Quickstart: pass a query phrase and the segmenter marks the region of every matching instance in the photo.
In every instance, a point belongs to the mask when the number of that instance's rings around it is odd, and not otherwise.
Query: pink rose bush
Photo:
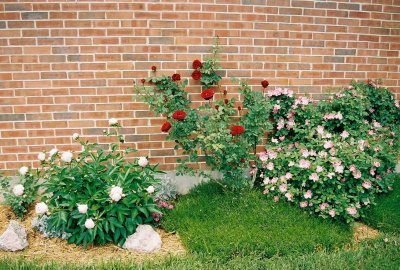
[[[367,208],[375,202],[376,195],[391,190],[399,146],[398,136],[399,132],[400,111],[393,97],[388,90],[361,83],[356,83],[342,92],[331,96],[326,100],[315,103],[307,97],[295,97],[287,90],[277,89],[268,91],[267,95],[272,101],[273,109],[271,116],[274,121],[274,133],[264,152],[259,155],[259,175],[264,194],[276,201],[288,201],[309,212],[325,218],[331,218],[350,222],[362,216]],[[276,153],[272,159],[268,153]],[[383,107],[376,104],[377,100]]]

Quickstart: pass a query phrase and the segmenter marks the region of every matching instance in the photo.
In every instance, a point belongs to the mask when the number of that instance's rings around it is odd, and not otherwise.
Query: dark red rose
[[[261,81],[261,83],[262,87],[267,88],[269,84],[270,83],[266,80],[265,80]]]
[[[228,99],[224,99],[224,103],[227,104],[228,104],[229,100]]]
[[[170,130],[171,126],[170,122],[166,121],[168,122],[166,122],[162,125],[161,130],[163,132],[168,132]]]
[[[215,109],[218,110],[219,108],[218,104],[217,106],[216,104]]]
[[[245,163],[246,159],[245,158],[241,158],[240,162],[241,160],[241,163]]]
[[[242,107],[240,106],[238,106],[238,110],[241,111],[242,109]]]
[[[245,128],[242,126],[236,125],[232,127],[231,131],[231,135],[236,136],[240,135],[245,132]]]
[[[181,78],[180,74],[173,74],[172,76],[172,80],[175,81],[180,81],[181,79]]]
[[[224,90],[223,93],[226,97],[227,94],[227,90]]]
[[[145,83],[145,79],[141,79],[141,83],[144,84]]]
[[[213,89],[209,88],[210,89],[205,90],[201,93],[201,97],[205,99],[205,100],[209,100],[212,99],[215,93]]]
[[[156,72],[157,68],[156,66],[152,66],[151,68],[153,72]]]
[[[194,70],[192,74],[192,78],[195,80],[199,80],[202,76],[202,73],[198,70]]]
[[[198,68],[202,68],[203,66],[200,60],[196,59],[197,60],[194,60],[192,65],[193,67],[193,69],[197,70]]]
[[[186,112],[182,110],[178,110],[174,112],[172,116],[173,118],[177,120],[182,121],[184,120],[186,116]]]

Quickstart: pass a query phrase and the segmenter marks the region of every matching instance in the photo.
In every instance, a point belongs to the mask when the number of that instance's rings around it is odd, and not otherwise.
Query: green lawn
[[[391,232],[400,233],[400,173],[395,176],[395,182],[393,186],[393,191],[388,194],[384,194],[379,197],[377,201],[377,205],[371,208],[367,213],[366,218],[364,218],[363,222],[371,226],[376,228],[381,231],[387,232]]]
[[[286,203],[275,203],[268,199],[259,190],[245,191],[238,193],[223,193],[218,185],[211,183],[206,183],[196,188],[188,195],[183,197],[177,202],[175,210],[168,214],[163,221],[162,225],[168,231],[177,231],[181,237],[188,250],[199,253],[218,257],[222,259],[229,259],[239,255],[257,254],[266,258],[276,255],[287,255],[308,253],[323,248],[328,250],[337,247],[341,247],[346,243],[350,242],[352,237],[352,231],[349,225],[334,222],[309,215],[298,209]]]

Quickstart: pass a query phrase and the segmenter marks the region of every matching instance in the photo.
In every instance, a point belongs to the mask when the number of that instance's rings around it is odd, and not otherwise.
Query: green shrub
[[[104,244],[108,242],[113,242],[121,246],[129,235],[135,232],[137,225],[145,223],[151,223],[153,219],[152,213],[159,213],[153,199],[155,190],[153,186],[158,182],[154,176],[157,172],[157,166],[151,167],[144,156],[131,163],[125,160],[125,156],[134,150],[130,148],[119,150],[120,145],[116,143],[111,143],[111,151],[106,151],[97,145],[79,139],[78,134],[74,134],[74,138],[82,145],[83,151],[77,155],[67,151],[60,154],[56,149],[52,150],[48,161],[43,165],[47,167],[43,186],[45,190],[42,201],[36,205],[36,211],[39,215],[47,214],[48,229],[69,235],[68,242],[86,246],[88,244]],[[119,123],[114,119],[110,119],[110,124],[116,131],[107,134],[116,134],[120,141],[124,141],[119,132]]]

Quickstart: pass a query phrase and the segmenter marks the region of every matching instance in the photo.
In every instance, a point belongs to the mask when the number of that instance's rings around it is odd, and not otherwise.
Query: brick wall
[[[224,48],[220,56],[224,70],[224,83],[230,85],[229,76],[248,78],[251,84],[258,87],[260,79],[269,79],[271,86],[288,86],[300,93],[307,93],[319,97],[328,87],[345,85],[352,79],[381,78],[395,93],[400,94],[400,0],[315,1],[275,0],[239,0],[147,1],[30,1],[2,0],[0,7],[0,169],[12,171],[23,165],[36,165],[37,152],[57,146],[61,150],[80,149],[72,146],[71,134],[77,132],[95,141],[104,142],[99,136],[107,125],[107,118],[116,117],[122,122],[128,143],[140,150],[139,154],[151,156],[153,162],[161,162],[163,169],[173,169],[175,161],[172,143],[165,141],[165,135],[159,132],[164,119],[152,116],[147,106],[133,97],[133,82],[149,75],[150,66],[156,65],[160,71],[169,74],[180,72],[184,78],[190,75],[191,61],[195,58],[203,59],[211,45],[214,36],[218,35]],[[199,87],[192,83],[191,89],[193,99],[198,99]]]

